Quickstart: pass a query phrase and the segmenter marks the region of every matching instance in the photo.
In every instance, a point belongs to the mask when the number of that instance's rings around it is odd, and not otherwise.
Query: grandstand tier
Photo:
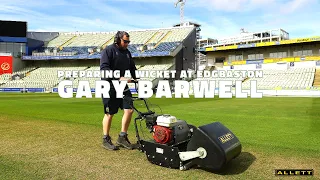
[[[199,68],[200,70],[212,67],[217,67],[241,65],[254,64],[265,64],[287,62],[294,64],[295,62],[314,61],[320,61],[320,37],[315,37],[291,39],[288,38],[285,31],[280,29],[278,35],[273,36],[272,31],[267,31],[259,33],[244,33],[235,38],[233,37],[226,39],[214,44],[203,45],[200,50],[205,56],[199,63]]]
[[[223,77],[196,78],[190,82],[190,93],[193,93],[193,81],[215,81],[215,87],[219,89],[219,81],[226,81],[224,80],[232,81],[232,87],[235,87],[237,81],[241,81],[241,88],[249,90],[251,87],[251,81],[256,81],[258,90],[278,90],[280,89],[295,90],[318,89],[313,83],[317,75],[315,74],[316,70],[316,66],[310,67],[293,68],[278,70],[280,69],[259,69],[263,71],[263,77],[258,77],[252,78],[247,76]],[[227,70],[230,71],[239,71],[237,70]],[[226,71],[225,69],[220,71]],[[319,69],[316,71],[320,71]],[[219,71],[221,70],[216,70]]]
[[[95,88],[95,81],[102,79],[100,78],[91,77],[59,78],[58,75],[58,71],[93,71],[100,70],[100,66],[93,65],[89,67],[84,65],[82,66],[67,66],[62,63],[60,64],[62,65],[47,66],[27,68],[23,71],[15,72],[13,73],[20,78],[12,79],[13,75],[9,74],[4,74],[0,76],[0,88],[43,88],[49,91],[53,88],[57,88],[60,82],[64,80],[71,80],[73,83],[73,88],[77,88],[79,84],[79,81],[89,81],[90,87]],[[138,70],[168,70],[172,68],[173,64],[152,64],[150,65],[138,65],[136,66]],[[144,80],[154,81],[157,78],[140,78]]]
[[[226,77],[196,78],[190,81],[190,91],[192,94],[193,88],[193,82],[195,81],[212,80],[216,82],[215,86],[219,88],[219,81],[226,80],[231,80],[234,87],[236,81],[241,81],[242,89],[249,89],[251,85],[251,81],[256,81],[258,90],[264,90],[287,89],[293,90],[314,89],[318,89],[320,82],[320,69],[313,65],[307,65],[299,67],[282,66],[282,68],[276,68],[277,66],[275,63],[274,67],[263,67],[258,70],[263,70],[263,77],[252,78],[248,76]],[[58,87],[59,83],[63,80],[71,80],[73,83],[73,88],[77,88],[79,84],[79,81],[89,81],[90,87],[95,88],[95,81],[100,80],[100,78],[79,77],[63,78],[58,78],[58,71],[64,70],[68,71],[72,70],[77,71],[93,71],[100,70],[99,64],[87,62],[87,64],[79,62],[75,63],[59,63],[57,62],[51,65],[38,64],[38,66],[31,66],[23,69],[12,74],[4,74],[0,76],[0,88],[43,88],[50,92],[53,89]],[[158,70],[174,70],[175,66],[174,62],[170,62],[170,59],[159,64],[157,59],[153,59],[149,64],[145,63],[148,61],[142,61],[137,63],[137,69],[145,71]],[[221,70],[225,71],[227,70],[232,71],[250,69],[244,66],[244,67],[237,69],[224,69],[208,70],[211,71],[217,71]],[[155,86],[160,78],[140,78],[143,80],[150,80]],[[133,88],[133,84],[129,84],[129,88]],[[239,65],[240,67],[244,65]]]
[[[313,84],[314,87],[319,87],[320,89],[320,69],[316,69],[316,71]]]
[[[57,36],[48,42],[46,42],[44,46],[33,51],[31,56],[63,56],[86,55],[95,55],[100,54],[100,51],[112,43],[113,43],[113,39],[116,32],[96,32],[92,33],[88,32],[79,32],[75,33],[61,33]],[[144,54],[161,53],[166,52],[167,56],[168,55],[178,48],[181,43],[195,30],[194,26],[189,26],[185,27],[175,27],[159,29],[128,31],[130,38],[131,43],[129,45],[128,49],[134,54]]]
[[[237,40],[233,39],[230,43],[227,39],[224,45],[218,45],[210,47],[206,47],[204,51],[206,64],[201,68],[194,69],[197,70],[207,70],[211,71],[216,70],[263,70],[263,78],[240,77],[226,78],[227,77],[186,79],[190,81],[190,85],[191,94],[193,89],[192,82],[199,80],[215,80],[217,88],[221,80],[231,80],[234,86],[236,81],[241,81],[241,85],[243,89],[249,89],[252,80],[256,81],[258,90],[291,89],[291,90],[310,89],[315,89],[320,86],[320,70],[316,68],[320,66],[320,39],[315,38],[307,40],[295,40],[282,39],[279,35],[280,41],[264,42],[268,38],[262,37],[261,42],[248,41],[248,43],[232,44]],[[11,88],[42,88],[50,92],[57,88],[60,82],[67,79],[73,81],[72,88],[77,88],[80,81],[85,80],[89,82],[91,88],[95,88],[95,81],[101,78],[95,78],[83,77],[59,78],[56,73],[61,70],[90,71],[100,70],[99,63],[100,53],[103,48],[113,43],[113,39],[116,32],[102,32],[92,33],[78,32],[76,33],[59,33],[41,47],[32,52],[32,56],[23,56],[21,60],[31,60],[23,62],[28,65],[26,68],[15,71],[11,74],[4,74],[0,76],[0,89]],[[191,65],[187,63],[195,62],[196,28],[193,26],[182,26],[169,28],[145,30],[128,31],[130,35],[130,44],[128,50],[132,53],[137,66],[138,70],[176,70],[177,72],[190,69]],[[142,80],[150,80],[155,88],[160,78],[142,78]]]

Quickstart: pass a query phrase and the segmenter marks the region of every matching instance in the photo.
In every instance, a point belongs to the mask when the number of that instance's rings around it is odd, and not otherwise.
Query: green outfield
[[[103,109],[101,99],[74,99],[62,99],[56,94],[32,94],[0,93],[0,179],[152,179],[268,179],[278,178],[274,174],[274,169],[314,169],[315,174],[314,178],[320,178],[320,98],[265,97],[261,99],[192,99],[154,99],[149,99],[151,103],[160,106],[163,113],[171,114],[192,124],[198,126],[219,121],[231,130],[241,141],[243,148],[242,154],[232,162],[224,173],[216,174],[197,169],[183,171],[164,168],[149,163],[144,154],[136,150],[107,151],[101,147]],[[119,114],[115,116],[112,126],[112,135],[114,142],[120,130],[122,110]],[[133,124],[131,124],[129,135],[131,141],[135,141]],[[155,105],[153,110],[160,111]]]

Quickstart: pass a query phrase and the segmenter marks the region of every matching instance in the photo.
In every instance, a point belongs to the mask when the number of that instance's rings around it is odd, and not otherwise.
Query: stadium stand
[[[235,82],[238,81],[242,81],[242,82],[248,77],[231,77],[233,78],[224,77],[226,78],[222,77],[210,77],[208,78],[202,77],[200,78],[196,78],[189,82],[189,86],[190,88],[189,93],[191,93],[191,95],[194,91],[194,81],[215,81],[215,87],[218,88],[219,86],[219,81],[224,81],[226,80],[231,81],[234,83],[231,85],[235,86]],[[211,70],[210,70],[211,72],[213,71]]]
[[[161,64],[159,65],[138,65],[136,66],[138,70],[145,70],[143,71],[150,70],[170,70],[168,69],[172,68],[173,64]],[[89,81],[89,83],[90,87],[94,88],[95,86],[95,82],[98,80],[100,80],[100,78],[96,78],[92,77],[93,78],[83,77],[73,78],[73,88],[77,88],[79,84],[79,81]],[[89,68],[84,71],[95,71],[100,70],[100,67],[98,66],[93,66]],[[147,80],[152,82],[158,78],[141,78],[141,80]],[[134,84],[130,84],[132,83],[128,84],[130,89],[134,88]],[[52,88],[56,88],[58,87],[57,85]]]
[[[8,73],[0,75],[0,85],[4,84],[9,81],[11,80],[12,75],[10,74],[6,74]]]
[[[293,68],[285,70],[271,69],[263,69],[263,77],[251,78],[247,77],[239,77],[235,78],[235,77],[230,78],[226,77],[225,78],[221,77],[213,78],[214,77],[206,78],[197,78],[191,81],[190,82],[190,93],[193,93],[193,81],[215,81],[215,87],[218,88],[219,86],[219,81],[224,80],[229,80],[233,82],[232,86],[235,87],[237,81],[242,81],[242,89],[250,89],[251,83],[252,80],[257,81],[257,90],[264,90],[285,89],[296,90],[307,89],[311,89],[315,86],[314,82],[318,82],[319,81],[314,81],[317,76],[315,73],[317,68],[313,67],[308,67],[306,68]],[[318,72],[320,76],[319,69],[318,71]]]
[[[0,85],[4,84],[12,80],[12,81],[17,80],[22,78],[27,74],[32,71],[36,69],[36,67],[26,67],[18,71],[16,71],[11,74],[6,73],[1,75],[0,76]]]
[[[170,53],[176,50],[185,40],[194,30],[194,26],[184,26],[182,27],[174,27],[158,29],[154,29],[127,31],[130,35],[130,43],[128,48],[130,52],[138,54],[142,53],[146,53],[150,55],[149,59],[145,59],[145,57],[141,60],[136,61],[136,67],[140,70],[167,70],[175,68],[175,60],[173,55],[156,59],[151,58],[158,55],[153,53],[164,52],[168,52]],[[50,61],[42,61],[32,62],[37,65],[15,72],[12,75],[6,74],[0,76],[0,88],[43,88],[47,91],[57,88],[60,81],[65,79],[58,79],[57,72],[59,70],[82,70],[91,71],[100,70],[99,61],[89,60],[86,65],[83,60],[75,58],[70,60],[79,63],[71,64],[65,61],[56,61],[50,65]],[[51,39],[46,42],[45,41],[43,46],[32,51],[31,57],[45,57],[38,60],[44,60],[47,58],[58,57],[79,55],[99,55],[102,49],[113,43],[114,36],[116,32],[65,32],[55,34]],[[78,88],[79,81],[86,80],[90,81],[90,87],[95,87],[95,81],[101,78],[71,78],[74,88]],[[141,78],[144,80],[151,80],[155,85],[158,78]],[[34,33],[32,37],[39,36],[41,35]],[[92,59],[100,59],[96,56]],[[33,59],[27,59],[32,61]]]
[[[57,88],[60,81],[66,78],[58,78],[57,73],[58,70],[76,70],[95,71],[100,69],[99,64],[99,56],[95,56],[91,59],[86,55],[99,55],[102,49],[113,43],[114,36],[116,32],[76,32],[72,33],[58,33],[41,47],[32,52],[31,58],[24,59],[33,62],[33,66],[28,67],[10,74],[6,74],[0,75],[0,88],[42,88],[50,92]],[[216,80],[215,86],[218,87],[221,80],[232,80],[235,87],[235,80],[241,80],[243,89],[250,89],[250,80],[256,80],[258,90],[275,90],[279,89],[300,90],[313,89],[320,86],[320,70],[316,68],[320,63],[305,65],[296,58],[303,58],[310,61],[312,57],[299,56],[291,57],[268,57],[274,50],[263,51],[259,55],[263,55],[262,59],[251,58],[251,53],[248,49],[252,47],[241,45],[231,45],[230,48],[243,49],[244,54],[240,59],[234,60],[229,58],[230,53],[225,53],[228,46],[206,47],[206,51],[214,55],[208,57],[215,60],[215,63],[209,63],[202,69],[211,71],[216,70],[234,70],[231,65],[243,70],[263,70],[263,78],[251,78],[247,77],[231,78],[207,78],[185,79],[190,81],[190,93],[193,94],[193,82],[199,80]],[[171,53],[182,47],[181,45],[194,30],[194,26],[176,27],[158,29],[140,30],[129,31],[131,43],[128,48],[131,53],[135,55],[135,60],[138,70],[175,70],[177,66],[181,66],[174,55],[164,55],[165,57],[158,56],[157,53]],[[80,81],[89,81],[90,88],[95,88],[95,81],[101,78],[69,78],[73,83],[73,88],[77,88]],[[273,42],[256,42],[255,47],[270,46],[277,43]],[[158,83],[159,78],[140,78],[152,82],[154,86]],[[62,56],[72,57],[69,65],[66,60],[62,60]],[[288,40],[279,36],[281,42],[285,44]],[[221,55],[226,57],[223,61],[217,62]],[[279,63],[283,69],[277,69],[277,63]],[[44,60],[46,59],[54,61],[32,61],[35,60]],[[74,55],[78,55],[83,56],[80,58],[74,57]],[[36,56],[41,57],[38,59],[31,59]],[[148,56],[138,56],[142,54],[148,54]],[[129,84],[129,88],[133,88],[133,84]],[[274,67],[264,64],[274,64]],[[55,61],[54,57],[58,57],[59,60]],[[293,61],[298,63],[290,65]],[[182,66],[178,68],[186,68]],[[186,58],[185,56],[179,59]],[[216,65],[220,63],[220,66]]]
[[[87,71],[95,71],[100,70],[100,66],[91,66],[89,67],[85,65],[79,66],[65,64],[61,62],[61,65],[53,65],[51,66],[43,65],[40,67],[29,67],[24,69],[20,71],[14,72],[13,74],[20,74],[22,78],[16,80],[12,80],[12,75],[10,74],[4,74],[0,76],[0,88],[45,88],[48,92],[52,88],[57,88],[60,81],[65,80],[65,78],[58,78],[58,71],[67,71],[71,70],[78,71],[82,70]],[[155,64],[153,65],[138,65],[136,66],[138,70],[168,70],[174,66],[173,64]],[[95,88],[95,81],[101,78],[76,77],[78,78],[71,78],[67,79],[73,81],[73,88],[77,88],[79,84],[79,81],[89,81],[91,87]],[[143,80],[148,80],[153,81],[158,78],[140,78]],[[133,88],[132,84],[130,84],[130,88]]]
[[[104,48],[112,43],[113,43],[113,38],[116,32],[97,32],[95,33],[87,32],[75,33],[60,33],[57,37],[50,41],[40,49],[32,52],[32,56],[65,56],[87,54],[97,54]],[[146,30],[128,31],[131,37],[131,42],[128,48],[132,53],[139,53],[144,52],[148,53],[157,52],[170,52],[174,51],[189,34],[193,31],[194,27],[190,26],[191,27],[175,27],[163,29]]]
[[[315,75],[314,79],[313,86],[316,87],[320,88],[320,69],[316,69]]]
[[[282,70],[272,69],[263,70],[263,77],[261,78],[250,78],[246,80],[243,84],[243,89],[249,89],[250,87],[250,80],[254,80],[258,82],[257,83],[258,89],[269,90],[278,88],[285,89],[308,89],[312,88],[312,86],[315,74],[315,67],[311,67],[309,68],[294,68],[286,70]]]
[[[44,88],[49,89],[57,85],[62,79],[58,79],[58,70],[83,70],[87,68],[88,67],[82,66],[84,67],[57,66],[44,66],[34,69],[33,71],[26,73],[24,78],[18,80],[8,81],[4,84],[0,85],[1,88]]]

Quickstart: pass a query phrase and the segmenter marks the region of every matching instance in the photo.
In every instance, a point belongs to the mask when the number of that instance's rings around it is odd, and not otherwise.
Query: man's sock
[[[109,136],[110,135],[105,135],[104,134],[103,139],[107,139]]]
[[[122,136],[122,137],[128,134],[125,132],[120,132],[120,136]]]

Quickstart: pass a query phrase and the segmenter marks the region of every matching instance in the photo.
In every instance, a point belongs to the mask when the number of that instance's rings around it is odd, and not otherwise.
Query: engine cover
[[[187,140],[191,137],[191,132],[189,127],[186,121],[182,120],[177,120],[177,121],[173,127],[173,132],[174,138],[173,136],[174,141],[173,143],[175,144],[180,143]]]
[[[157,125],[155,125],[153,129],[154,133],[153,131],[153,137],[155,141],[162,144],[166,144],[170,142],[171,141],[173,136],[172,135],[172,130],[170,128]]]
[[[186,121],[180,120],[178,120],[174,123],[170,124],[170,127],[167,127],[167,125],[162,125],[162,123],[156,123],[158,124],[153,127],[153,137],[155,141],[161,144],[169,144],[167,145],[177,144],[183,142],[187,140],[191,137],[191,132],[189,127]]]

